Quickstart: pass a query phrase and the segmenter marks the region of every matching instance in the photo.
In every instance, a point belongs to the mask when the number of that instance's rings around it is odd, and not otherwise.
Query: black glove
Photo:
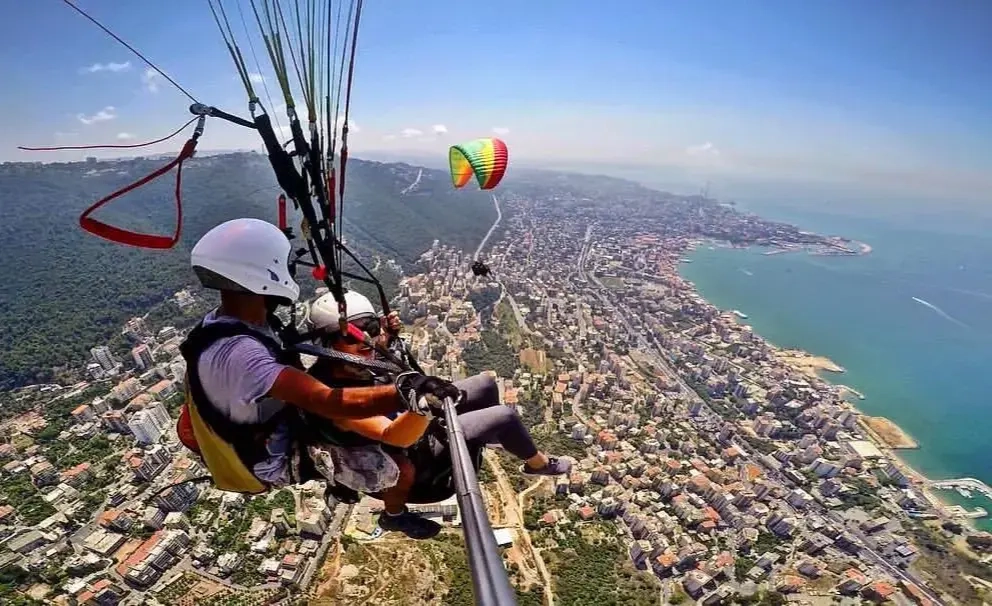
[[[458,401],[461,396],[461,392],[453,383],[437,377],[425,375],[418,373],[410,372],[399,375],[396,379],[396,385],[409,410],[425,415],[421,399],[424,398],[429,406],[435,408],[440,408],[440,404],[446,396]]]

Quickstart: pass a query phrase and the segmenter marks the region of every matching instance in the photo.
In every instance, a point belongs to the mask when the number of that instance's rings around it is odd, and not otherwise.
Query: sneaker
[[[338,503],[351,504],[358,503],[361,499],[359,493],[348,487],[340,484],[328,483],[325,489],[324,494],[325,501],[332,510]]]
[[[378,517],[378,527],[385,531],[398,531],[413,539],[427,539],[436,536],[442,528],[438,523],[405,510],[397,515],[390,515],[384,512]]]
[[[521,473],[527,475],[554,476],[567,475],[570,471],[572,466],[570,461],[556,457],[548,456],[548,462],[544,467],[537,469],[530,468],[526,463],[521,466]]]

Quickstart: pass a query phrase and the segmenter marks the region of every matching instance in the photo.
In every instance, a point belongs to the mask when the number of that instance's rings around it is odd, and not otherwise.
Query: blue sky
[[[564,165],[628,165],[690,183],[723,178],[837,183],[892,192],[951,192],[952,197],[986,198],[992,180],[992,4],[983,1],[851,0],[659,1],[513,0],[485,3],[426,0],[368,0],[363,18],[352,115],[354,151],[443,156],[451,141],[500,132],[516,160]],[[4,3],[0,15],[0,160],[64,159],[70,155],[41,156],[17,151],[15,145],[144,140],[170,132],[185,120],[188,101],[160,78],[147,79],[144,64],[57,0]],[[203,0],[171,0],[167,3],[80,0],[79,4],[145,53],[201,100],[244,115],[246,98]],[[253,134],[213,121],[201,145],[205,149],[258,147]],[[161,152],[179,148],[177,142],[154,148]],[[271,70],[261,64],[273,92]],[[235,32],[244,41],[244,31],[235,20]]]

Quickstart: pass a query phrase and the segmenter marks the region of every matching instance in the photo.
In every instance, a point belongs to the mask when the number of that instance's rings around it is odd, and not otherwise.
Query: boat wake
[[[922,305],[932,310],[943,318],[953,323],[965,328],[970,328],[970,326],[948,314],[937,306],[925,300],[916,297],[912,297],[913,300]]]
[[[750,271],[744,268],[739,268],[741,272],[748,276],[753,276],[754,274]]]

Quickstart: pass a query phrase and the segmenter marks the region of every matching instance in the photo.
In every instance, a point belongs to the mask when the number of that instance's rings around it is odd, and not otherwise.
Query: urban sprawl
[[[791,254],[857,255],[871,249],[859,243],[819,236],[753,217],[700,197],[664,197],[620,202],[615,195],[578,196],[564,186],[536,194],[512,191],[493,199],[500,217],[490,234],[496,242],[482,254],[493,273],[478,278],[468,269],[475,257],[436,242],[420,259],[421,273],[402,278],[396,302],[413,349],[427,372],[460,379],[470,372],[465,362],[496,334],[514,355],[508,368],[495,368],[505,405],[518,406],[570,444],[576,463],[569,478],[530,480],[519,503],[537,516],[536,526],[518,518],[497,528],[499,544],[518,544],[546,574],[540,553],[571,527],[604,522],[614,525],[634,566],[657,576],[663,598],[685,595],[704,604],[732,603],[770,592],[810,605],[840,600],[927,604],[949,603],[946,595],[913,569],[921,549],[907,528],[921,522],[953,524],[967,512],[945,507],[934,498],[931,485],[902,464],[848,400],[853,393],[818,377],[804,354],[776,349],[746,326],[744,313],[722,312],[705,301],[677,271],[692,246],[760,245]],[[0,424],[0,484],[7,503],[0,505],[0,568],[34,599],[65,604],[165,603],[184,596],[201,601],[248,594],[272,603],[313,589],[326,557],[342,536],[373,542],[386,537],[374,527],[380,503],[368,497],[356,506],[327,504],[320,481],[254,498],[218,491],[206,483],[179,483],[206,474],[205,467],[179,444],[174,428],[186,370],[178,349],[186,331],[169,325],[153,330],[139,316],[122,328],[132,347],[130,359],[117,360],[108,346],[94,346],[87,381],[72,386],[36,385],[9,393],[5,403],[22,411]],[[418,509],[423,514],[458,525],[454,500]],[[200,295],[183,290],[172,301],[180,309],[204,309]],[[992,536],[963,529],[977,551],[992,543]],[[496,478],[506,487],[506,472],[498,468]],[[486,465],[501,465],[490,451]],[[53,416],[68,401],[63,418]]]

